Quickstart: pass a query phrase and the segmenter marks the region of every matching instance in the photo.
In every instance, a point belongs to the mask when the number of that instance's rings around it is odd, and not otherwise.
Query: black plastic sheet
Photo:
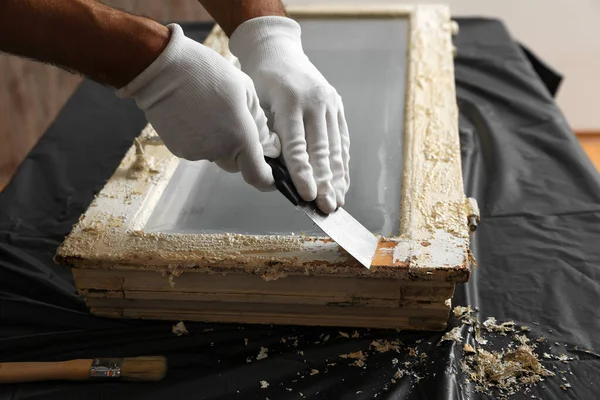
[[[489,398],[473,390],[461,371],[462,345],[446,342],[437,346],[442,333],[380,331],[282,326],[186,323],[190,335],[174,336],[169,322],[113,320],[90,316],[76,292],[69,269],[53,265],[53,253],[112,173],[146,120],[131,101],[117,99],[112,90],[87,81],[82,84],[0,195],[0,361],[49,361],[110,356],[166,355],[169,363],[168,378],[156,384],[50,382],[0,386],[0,399],[230,399],[322,398],[327,399],[468,399]],[[514,398],[563,399],[595,399],[599,397],[600,358],[577,349],[599,349],[600,253],[600,178],[580,147],[550,94],[555,92],[561,77],[512,40],[500,21],[477,19],[459,19],[460,33],[457,39],[456,78],[465,189],[467,195],[478,199],[483,219],[471,246],[478,263],[469,283],[458,288],[453,304],[479,307],[479,318],[494,316],[500,321],[512,320],[531,328],[530,338],[546,337],[539,351],[568,354],[572,361],[543,360],[545,367],[558,373]],[[402,340],[402,351],[378,353],[371,345],[374,340]],[[187,34],[200,41],[212,28],[207,24],[184,25]],[[349,365],[356,360],[338,357],[360,350],[367,354],[365,367]],[[410,374],[393,378],[406,361],[412,365]],[[268,358],[257,360],[261,347],[268,348]],[[472,341],[470,327],[463,327],[463,336]],[[414,358],[406,348],[418,348]],[[566,390],[560,388],[566,381],[572,386]],[[451,317],[449,328],[459,324]],[[270,386],[262,390],[260,381]]]

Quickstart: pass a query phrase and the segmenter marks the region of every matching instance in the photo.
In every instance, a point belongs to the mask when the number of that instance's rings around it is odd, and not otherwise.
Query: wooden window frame
[[[472,256],[469,250],[470,234],[468,219],[477,214],[472,202],[464,197],[454,76],[452,35],[458,29],[451,19],[448,7],[435,5],[332,6],[288,7],[288,14],[294,18],[310,17],[361,18],[407,18],[409,22],[403,170],[402,182],[400,231],[398,237],[382,237],[370,269],[363,267],[329,239],[301,236],[266,236],[231,234],[182,234],[145,232],[144,227],[175,171],[180,160],[167,150],[149,124],[125,156],[113,175],[57,251],[56,261],[73,267],[76,282],[82,294],[90,294],[79,284],[85,280],[80,271],[95,269],[127,272],[153,269],[174,278],[184,272],[257,275],[268,281],[294,276],[366,278],[380,278],[404,281],[436,281],[443,285],[465,282],[469,279]],[[204,43],[232,62],[238,61],[228,50],[226,34],[216,25]]]

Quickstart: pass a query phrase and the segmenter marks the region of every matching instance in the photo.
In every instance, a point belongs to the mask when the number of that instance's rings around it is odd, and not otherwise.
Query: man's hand
[[[239,59],[242,69],[253,79],[261,105],[267,113],[273,129],[281,140],[283,157],[297,189],[302,198],[307,201],[315,200],[322,211],[328,213],[343,205],[345,195],[349,187],[349,137],[341,97],[309,60],[302,49],[300,27],[293,19],[277,16],[252,18],[237,27],[230,38],[230,49]]]
[[[178,24],[169,25],[171,35],[168,45],[155,61],[130,83],[118,91],[118,96],[134,98],[167,147],[177,156],[190,160],[211,160],[227,172],[241,172],[245,181],[260,190],[266,191],[275,188],[271,169],[265,161],[263,156],[278,157],[280,153],[279,137],[268,130],[266,117],[260,105],[251,79],[214,51],[186,37]]]

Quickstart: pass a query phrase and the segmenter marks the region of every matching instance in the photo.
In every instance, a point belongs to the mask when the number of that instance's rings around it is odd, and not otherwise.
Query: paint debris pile
[[[522,391],[527,391],[536,384],[556,374],[543,366],[536,350],[539,343],[545,342],[543,337],[534,342],[524,334],[531,330],[527,327],[519,327],[512,321],[499,323],[495,318],[491,317],[480,323],[474,315],[475,311],[468,307],[457,307],[453,310],[455,316],[465,325],[473,326],[474,344],[465,343],[463,347],[464,358],[460,362],[461,369],[468,380],[474,383],[477,391],[498,398],[506,398]],[[495,343],[499,350],[487,349],[483,347],[491,341],[482,337],[482,331],[499,338],[506,337],[509,341],[501,346]],[[442,337],[442,341],[452,340],[459,343],[463,341],[460,327],[456,327]]]
[[[540,362],[534,351],[535,345],[526,344],[513,346],[512,342],[506,350],[498,351],[490,351],[483,349],[474,350],[474,354],[467,354],[461,362],[461,368],[470,380],[475,383],[475,390],[491,395],[495,389],[500,397],[510,396],[539,382],[543,381],[545,377],[556,375],[544,367]]]

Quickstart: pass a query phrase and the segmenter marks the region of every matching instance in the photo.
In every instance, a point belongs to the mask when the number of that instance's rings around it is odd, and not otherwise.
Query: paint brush
[[[68,380],[80,381],[87,380],[112,380],[135,381],[158,381],[165,377],[167,369],[166,358],[161,356],[144,356],[146,357],[80,359],[61,362],[12,362],[0,363],[0,383],[34,382],[39,381]]]

